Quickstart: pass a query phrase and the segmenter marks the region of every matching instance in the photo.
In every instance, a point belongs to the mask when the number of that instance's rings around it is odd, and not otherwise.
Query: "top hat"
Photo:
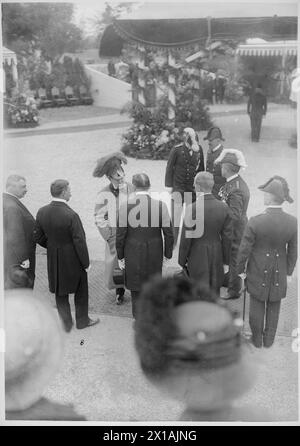
[[[243,168],[247,167],[247,165],[243,154],[241,151],[234,149],[224,149],[214,163],[216,164],[220,164],[229,163],[234,165],[238,167],[243,167]]]
[[[293,199],[291,197],[290,198],[288,185],[286,181],[283,177],[278,176],[274,176],[270,179],[264,184],[258,187],[259,190],[270,193],[278,198],[282,201],[286,201],[290,203],[293,203]]]
[[[122,152],[115,152],[111,154],[103,157],[97,160],[97,164],[95,170],[94,168],[93,176],[101,178],[105,175],[109,175],[116,167],[121,167],[121,163],[127,164],[127,160],[125,156]]]
[[[222,133],[219,127],[211,127],[208,131],[207,135],[204,138],[204,140],[212,140],[217,138],[220,139],[224,141],[225,140],[222,136]]]
[[[5,323],[6,341],[5,364],[5,398],[7,411],[18,411],[27,409],[38,401],[41,397],[52,376],[57,370],[61,362],[63,349],[63,334],[61,325],[56,314],[49,304],[44,301],[33,296],[32,291],[24,289],[13,289],[5,292]]]

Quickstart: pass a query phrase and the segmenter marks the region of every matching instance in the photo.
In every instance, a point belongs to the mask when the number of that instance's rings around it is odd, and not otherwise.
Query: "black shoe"
[[[116,303],[117,305],[121,305],[124,301],[124,297],[125,289],[123,288],[117,288],[116,291]]]
[[[85,325],[81,327],[79,326],[77,326],[77,329],[83,329],[89,327],[90,327],[99,323],[100,321],[100,319],[99,318],[95,319],[94,320],[89,318],[88,321],[89,322]]]

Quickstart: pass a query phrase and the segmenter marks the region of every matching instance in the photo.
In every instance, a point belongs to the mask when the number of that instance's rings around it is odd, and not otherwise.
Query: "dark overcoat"
[[[161,201],[152,199],[149,195],[137,195],[138,199],[136,202],[140,210],[140,214],[143,224],[134,226],[130,218],[136,207],[134,200],[125,207],[120,209],[120,214],[125,215],[125,222],[123,218],[122,226],[118,225],[116,237],[116,246],[118,259],[125,259],[125,283],[127,288],[132,291],[139,291],[144,283],[153,275],[162,273],[163,255],[167,258],[171,258],[173,249],[174,237],[169,215],[166,204]]]
[[[171,150],[167,164],[165,176],[165,187],[173,187],[173,191],[184,192],[194,192],[194,177],[199,172],[204,171],[204,158],[202,146],[199,146],[199,151],[190,153],[188,147],[183,144],[179,144]]]
[[[267,208],[265,212],[256,216],[251,218],[248,223],[239,249],[238,258],[238,274],[243,273],[247,263],[246,275],[247,273],[247,288],[250,295],[261,301],[278,301],[286,296],[287,286],[287,275],[292,275],[297,259],[297,222],[296,218],[286,213],[280,208]]]
[[[245,228],[248,220],[247,217],[247,212],[250,195],[249,189],[247,185],[243,179],[239,175],[228,182],[227,182],[222,186],[219,192],[219,195],[222,201],[227,204],[229,208],[229,212],[231,220],[232,230],[231,247],[235,254],[237,254],[237,250],[240,244],[243,234]]]
[[[221,172],[221,164],[215,164],[215,161],[220,155],[223,150],[223,146],[221,145],[218,149],[214,151],[208,150],[206,160],[206,171],[212,174],[214,178],[214,185],[212,191],[213,195],[217,198],[220,199],[219,195],[218,194],[221,187],[225,184],[226,180],[222,175]]]
[[[77,213],[73,210],[64,202],[54,201],[38,210],[36,220],[36,224],[34,233],[36,242],[47,249],[47,260],[49,287],[50,292],[60,295],[75,293],[78,287],[80,279],[85,270],[89,265],[89,257],[85,234],[81,221]]]
[[[3,231],[4,265],[4,285],[5,289],[14,288],[15,286],[10,278],[9,272],[12,265],[20,264],[25,260],[29,259],[30,263],[30,267],[28,273],[33,280],[35,276],[35,252],[36,246],[33,235],[35,220],[29,211],[21,202],[18,198],[4,192],[3,197]]]
[[[189,228],[184,218],[179,251],[179,263],[182,267],[187,266],[190,277],[198,281],[203,285],[218,292],[223,282],[223,264],[228,264],[229,260],[229,253],[231,234],[231,224],[228,206],[215,198],[212,194],[201,196],[196,202],[189,206],[191,210],[193,219],[196,219],[196,207],[199,200],[204,200],[203,206],[199,207],[199,213],[202,209],[204,220],[203,233],[200,237],[190,238],[186,238],[186,231],[191,229],[195,230],[195,226]],[[198,222],[202,216],[197,217]]]

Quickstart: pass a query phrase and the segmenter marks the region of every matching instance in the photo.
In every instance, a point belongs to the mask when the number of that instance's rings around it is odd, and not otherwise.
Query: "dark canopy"
[[[268,40],[274,40],[297,39],[297,17],[292,16],[288,17],[245,17],[221,18],[167,19],[115,20],[113,24],[108,26],[105,30],[100,43],[99,55],[103,57],[120,56],[124,42],[139,43],[147,47],[170,48],[177,48],[191,46],[197,44],[204,45],[210,35],[211,41],[226,40],[234,40],[243,41],[247,39],[256,37]]]

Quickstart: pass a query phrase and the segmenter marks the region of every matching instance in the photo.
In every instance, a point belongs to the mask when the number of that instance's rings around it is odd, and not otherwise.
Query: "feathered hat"
[[[214,163],[217,164],[221,164],[228,163],[232,164],[241,168],[246,168],[247,166],[244,156],[242,152],[236,149],[224,149]]]
[[[259,190],[270,193],[274,195],[282,201],[286,201],[293,204],[293,200],[290,196],[289,192],[289,188],[287,182],[283,177],[275,175],[264,184],[258,187]]]
[[[127,164],[127,160],[125,156],[122,152],[115,152],[111,154],[103,157],[97,160],[97,164],[96,167],[93,172],[93,176],[96,177],[100,178],[104,176],[105,175],[107,176],[111,176],[117,169],[121,168],[122,164],[122,163]]]

